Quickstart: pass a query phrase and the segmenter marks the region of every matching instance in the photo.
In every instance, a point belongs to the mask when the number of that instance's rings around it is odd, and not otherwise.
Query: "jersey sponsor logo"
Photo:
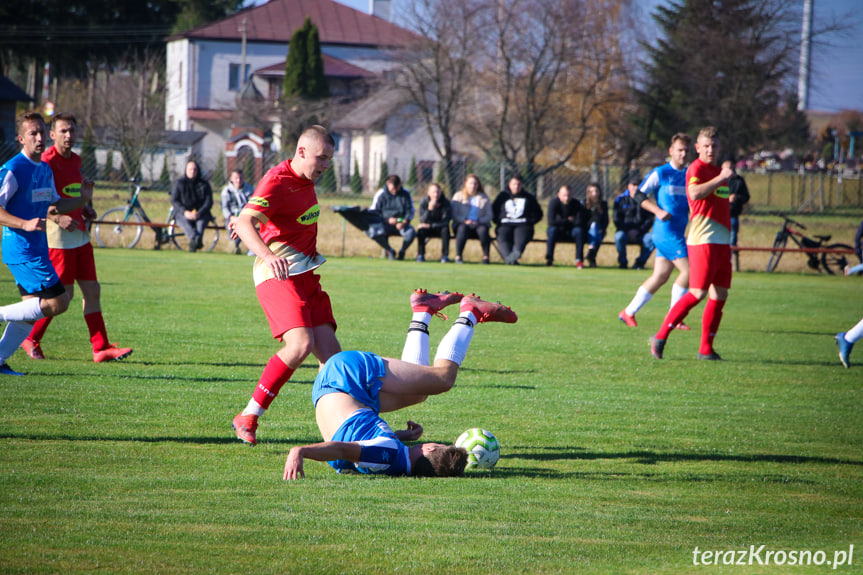
[[[728,186],[721,186],[714,191],[715,195],[720,198],[728,199],[730,195],[730,191]]]
[[[686,195],[685,186],[669,185],[667,189],[669,195]]]
[[[81,183],[74,183],[70,184],[63,189],[63,193],[67,196],[71,198],[76,198],[81,196]]]
[[[52,192],[53,190],[49,187],[44,187],[42,188],[33,188],[31,196],[33,202],[50,202],[52,199]]]
[[[258,197],[253,197],[249,199],[248,203],[252,205],[260,207],[265,208],[269,207],[269,203],[266,199]]]
[[[297,218],[297,222],[304,225],[310,225],[315,223],[318,221],[320,214],[320,207],[316,204],[310,208],[304,213]]]

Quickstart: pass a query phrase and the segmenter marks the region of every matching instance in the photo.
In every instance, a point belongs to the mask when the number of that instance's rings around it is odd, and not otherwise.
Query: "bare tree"
[[[623,42],[630,25],[623,16],[630,0],[496,0],[488,28],[494,40],[488,59],[496,64],[485,70],[483,89],[492,96],[493,106],[477,106],[476,140],[491,154],[500,156],[514,169],[517,164],[525,162],[528,180],[556,169],[569,161],[590,134],[595,132],[602,123],[600,112],[621,97],[627,69],[624,65]],[[544,168],[538,168],[539,160],[544,160]]]
[[[473,85],[484,54],[483,48],[485,31],[482,26],[490,6],[488,0],[417,0],[411,3],[406,16],[410,26],[421,38],[414,46],[400,54],[402,70],[394,79],[395,86],[405,94],[405,100],[416,107],[437,153],[441,159],[450,189],[455,189],[456,185],[453,164],[457,154],[456,139],[464,131]]]

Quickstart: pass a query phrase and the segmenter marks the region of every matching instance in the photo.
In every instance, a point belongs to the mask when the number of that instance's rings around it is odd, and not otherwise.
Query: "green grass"
[[[627,329],[616,317],[647,273],[606,269],[576,271],[571,267],[447,265],[332,257],[320,272],[333,300],[342,346],[399,357],[409,319],[408,295],[415,286],[473,292],[509,303],[520,315],[517,325],[479,325],[455,390],[387,418],[397,427],[409,418],[423,423],[427,440],[450,442],[465,429],[479,425],[494,432],[502,444],[502,457],[495,470],[442,480],[339,476],[324,464],[308,461],[304,481],[286,483],[280,477],[289,447],[319,440],[309,396],[316,369],[311,361],[298,370],[262,421],[257,449],[235,440],[229,421],[246,402],[266,361],[276,350],[251,283],[250,257],[143,250],[96,250],[110,339],[136,348],[129,361],[94,365],[76,299],[70,312],[54,320],[43,344],[48,360],[35,363],[18,352],[9,363],[28,377],[0,377],[0,534],[0,573],[685,573],[828,573],[832,568],[774,566],[694,567],[692,550],[748,550],[751,544],[774,550],[845,550],[855,544],[854,564],[835,571],[860,574],[863,561],[863,367],[841,368],[832,336],[863,317],[860,278],[737,273],[716,344],[726,362],[696,362],[701,306],[689,319],[694,331],[671,334],[664,361],[650,359],[647,341],[667,310],[667,287],[638,315],[639,329]],[[5,268],[0,274],[4,303],[14,302],[16,291]],[[450,323],[433,320],[433,348]]]

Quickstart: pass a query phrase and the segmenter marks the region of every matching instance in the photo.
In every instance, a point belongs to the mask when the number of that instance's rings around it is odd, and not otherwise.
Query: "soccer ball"
[[[494,467],[498,460],[500,455],[500,446],[498,441],[492,433],[484,429],[478,428],[471,428],[460,435],[455,442],[456,446],[466,449],[468,453],[468,459],[467,468],[475,467],[481,469],[490,469]]]

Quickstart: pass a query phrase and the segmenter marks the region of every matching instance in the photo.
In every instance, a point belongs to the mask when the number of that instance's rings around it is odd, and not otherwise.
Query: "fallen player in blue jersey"
[[[410,299],[413,314],[401,360],[385,358],[369,352],[349,351],[338,353],[327,361],[316,378],[312,394],[318,423],[324,442],[291,448],[284,471],[284,480],[304,478],[303,462],[305,458],[327,462],[338,471],[357,471],[361,473],[422,476],[457,476],[463,473],[467,460],[466,450],[450,445],[424,443],[409,447],[403,442],[419,440],[423,432],[422,425],[408,420],[406,429],[395,431],[379,416],[381,412],[393,411],[422,402],[429,396],[447,392],[454,386],[459,367],[464,359],[477,323],[492,322],[516,323],[518,317],[511,309],[499,303],[486,302],[475,296],[444,292],[431,295],[423,290],[415,290]],[[434,363],[430,365],[428,325],[433,314],[446,318],[440,310],[460,302],[460,315],[438,346]]]

